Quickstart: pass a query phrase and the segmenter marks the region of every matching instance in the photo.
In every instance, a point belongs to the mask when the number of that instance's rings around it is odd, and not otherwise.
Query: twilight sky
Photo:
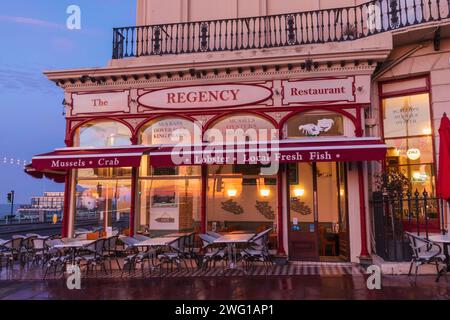
[[[105,66],[112,55],[112,27],[135,25],[135,0],[17,0],[0,2],[0,108],[2,112],[0,119],[0,204],[6,203],[6,195],[11,189],[16,191],[16,203],[28,204],[31,196],[41,194],[45,191],[63,191],[63,185],[55,184],[47,180],[38,180],[27,176],[23,171],[23,160],[30,162],[33,155],[50,151],[58,147],[64,147],[64,136],[65,122],[62,113],[63,91],[42,75],[42,70]],[[74,4],[81,8],[81,30],[70,30],[66,28],[67,7]],[[19,159],[22,165],[16,164]]]

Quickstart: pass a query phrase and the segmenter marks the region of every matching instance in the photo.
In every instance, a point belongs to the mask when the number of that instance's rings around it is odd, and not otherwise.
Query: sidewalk
[[[138,279],[140,278],[96,279],[82,279],[82,289],[73,291],[67,289],[65,280],[0,281],[0,299],[14,300],[19,299],[31,299],[44,300],[48,299],[63,300],[77,299],[98,300],[108,299],[133,300],[239,300],[243,299],[284,300],[351,299],[363,300],[370,299],[450,299],[450,284],[444,276],[439,283],[435,283],[435,277],[423,275],[418,277],[417,283],[414,283],[413,277],[401,276],[383,276],[381,290],[368,290],[366,286],[366,276],[360,275],[307,275],[303,276],[264,276],[242,277],[221,277]]]

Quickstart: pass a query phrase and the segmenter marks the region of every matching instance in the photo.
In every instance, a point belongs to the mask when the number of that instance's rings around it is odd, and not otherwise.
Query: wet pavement
[[[445,277],[437,284],[434,276],[419,276],[415,284],[413,277],[401,276],[383,276],[381,290],[368,290],[366,284],[366,276],[356,275],[322,276],[318,275],[303,276],[219,277],[139,279],[135,278],[113,279],[82,279],[82,290],[69,290],[66,285],[65,280],[45,280],[0,281],[0,300],[48,300],[71,300],[75,299],[94,300],[116,299],[121,300],[312,300],[335,299],[357,300],[378,299],[433,299],[446,300],[450,299],[450,284]]]

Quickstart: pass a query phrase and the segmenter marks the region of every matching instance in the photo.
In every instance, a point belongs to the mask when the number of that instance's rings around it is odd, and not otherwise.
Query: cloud
[[[0,21],[4,21],[18,24],[25,25],[40,27],[54,29],[58,29],[60,30],[65,29],[65,25],[59,24],[49,21],[38,19],[26,17],[16,16],[0,16]]]
[[[0,65],[0,91],[5,93],[8,92],[28,92],[32,91],[47,94],[54,94],[59,92],[58,88],[52,83],[46,79],[42,72],[45,68],[35,68],[28,66],[4,65]]]

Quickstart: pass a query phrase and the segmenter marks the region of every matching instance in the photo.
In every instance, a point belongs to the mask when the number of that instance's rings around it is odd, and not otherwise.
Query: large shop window
[[[151,236],[157,236],[177,232],[189,232],[191,231],[200,232],[201,179],[201,166],[156,167],[152,167],[150,163],[150,157],[144,156],[142,160],[139,181],[139,203],[138,207],[139,211],[136,218],[137,230],[140,232],[149,232]]]
[[[433,141],[429,100],[429,93],[421,93],[402,96],[389,97],[383,99],[383,120],[385,141],[388,146],[387,165],[387,171],[400,171],[408,177],[410,182],[410,189],[413,191],[417,190],[422,193],[425,189],[431,195],[435,194],[434,169],[434,160]]]
[[[276,248],[277,216],[277,207],[278,203],[277,192],[278,188],[281,187],[278,183],[276,175],[263,175],[261,171],[261,166],[255,165],[213,165],[208,167],[207,219],[207,227],[209,231],[220,232],[246,232],[257,233],[269,228],[273,228],[270,239],[272,246]]]
[[[111,227],[122,234],[129,234],[129,222],[131,202],[131,168],[99,168],[97,169],[85,169],[73,170],[76,177],[76,191],[75,200],[76,204],[75,223],[76,228],[83,228],[95,226],[104,231],[107,227]],[[104,147],[130,145],[130,141],[131,133],[127,126],[121,123],[113,121],[95,121],[82,125],[76,132],[74,138],[75,146],[80,147]]]
[[[131,168],[107,168],[105,169],[80,169],[77,173],[76,202],[76,207],[75,222],[76,228],[97,227],[105,232],[108,226],[121,234],[129,234],[130,204],[131,206]]]

